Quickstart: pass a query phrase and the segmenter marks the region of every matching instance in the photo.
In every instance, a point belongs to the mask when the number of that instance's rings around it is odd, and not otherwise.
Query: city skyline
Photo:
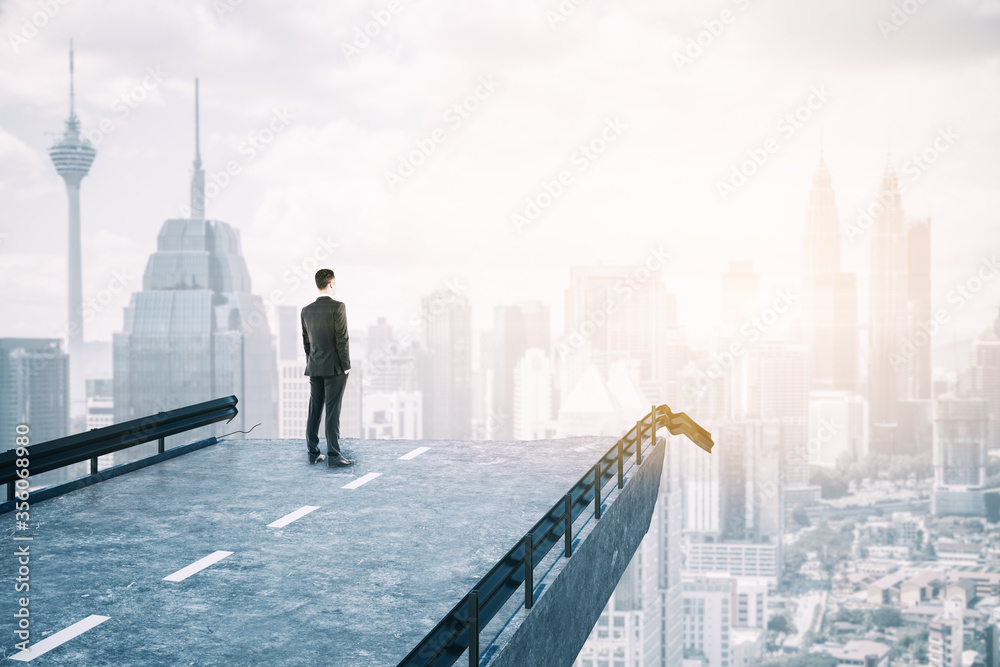
[[[564,328],[560,336],[550,337],[554,309],[542,299],[529,302],[545,317],[530,326],[545,335],[528,345],[517,325],[508,331],[507,316],[519,323],[521,305],[494,304],[493,343],[472,325],[474,308],[464,285],[449,279],[447,287],[421,296],[421,311],[401,326],[380,315],[378,323],[407,335],[416,324],[425,350],[414,357],[415,372],[422,368],[439,368],[439,378],[422,377],[424,435],[431,437],[511,438],[513,431],[514,368],[528,347],[540,348],[542,355],[533,363],[552,364],[556,379],[547,380],[552,388],[550,415],[536,414],[536,432],[569,433],[565,425],[555,428],[564,400],[573,399],[573,409],[582,414],[595,411],[591,395],[581,399],[577,382],[593,395],[609,390],[623,407],[669,397],[675,403],[681,374],[693,366],[703,373],[704,352],[714,353],[714,341],[694,338],[677,315],[677,291],[672,288],[668,268],[676,255],[650,243],[642,263],[571,265],[565,295]],[[762,339],[811,344],[816,360],[832,341],[810,332],[809,325],[826,337],[834,321],[842,332],[835,336],[834,366],[845,362],[856,367],[836,379],[829,368],[805,369],[808,359],[791,347],[758,348],[744,363],[744,371],[772,384],[777,381],[776,368],[790,360],[813,380],[802,383],[796,374],[787,376],[787,395],[798,407],[785,414],[746,406],[767,404],[776,399],[741,387],[739,379],[713,392],[723,406],[719,418],[734,419],[767,415],[806,420],[807,387],[858,391],[864,386],[856,377],[858,355],[850,349],[861,339],[870,339],[866,395],[873,404],[872,433],[875,451],[892,451],[891,439],[882,445],[876,429],[894,420],[897,402],[930,399],[930,343],[906,353],[903,341],[914,341],[920,327],[930,321],[929,286],[933,280],[930,219],[905,213],[901,195],[904,191],[891,157],[887,155],[880,187],[865,213],[867,223],[840,228],[837,187],[833,186],[825,150],[820,150],[799,235],[805,242],[800,278],[790,293],[778,291],[778,300],[800,311],[763,331]],[[758,313],[766,312],[767,289],[753,260],[730,261],[721,279],[719,322],[720,343],[733,340]],[[188,202],[179,210],[193,220],[213,219],[206,206],[220,188],[215,173],[207,183],[200,141],[199,80],[194,78],[194,153]],[[856,274],[842,272],[842,246],[850,247],[856,235],[870,236],[873,252],[864,282],[879,300],[863,299],[867,291],[857,289]],[[323,257],[316,253],[293,272],[296,283],[310,284],[312,268],[329,264],[338,248],[323,240]],[[262,351],[287,343],[271,339],[268,326],[249,325],[246,312],[240,314],[244,336]],[[253,295],[256,311],[296,308],[284,303],[284,291],[274,290],[263,297]],[[802,455],[793,488],[808,487],[807,459]],[[221,222],[238,254],[243,234]],[[866,310],[883,317],[868,328],[856,324]],[[131,326],[129,315],[140,292],[135,291],[125,314],[124,336]],[[460,310],[446,305],[443,319],[431,312],[431,306],[458,302]],[[901,372],[892,356],[905,353],[910,368]],[[69,129],[78,129],[72,86]],[[354,331],[379,331],[352,317]],[[142,282],[148,283],[157,253],[152,253]],[[806,435],[792,437],[788,447],[803,448]],[[616,419],[596,428],[602,433],[617,429]],[[269,403],[274,389],[249,398]],[[855,461],[868,450],[851,445]],[[884,396],[878,388],[886,384],[897,387]],[[454,400],[471,400],[468,406],[455,409]],[[623,362],[639,364],[623,375]],[[270,325],[278,329],[277,312],[272,312]],[[905,315],[909,302],[916,303],[916,312]],[[894,376],[916,379],[888,380],[890,365]],[[675,343],[685,346],[682,351],[667,351]],[[618,302],[601,305],[608,294]],[[492,359],[483,346],[495,346]],[[787,361],[765,361],[768,354]],[[593,367],[602,377],[586,375]],[[856,341],[835,342],[842,335]],[[390,393],[403,387],[385,386]],[[125,403],[126,393],[116,403]]]
[[[579,53],[578,65],[547,93],[520,57],[505,58],[496,37],[478,40],[471,58],[458,58],[454,37],[432,48],[433,37],[465,25],[468,35],[488,35],[481,15],[449,15],[447,24],[432,29],[421,12],[403,12],[350,63],[339,48],[368,17],[360,5],[325,10],[345,29],[311,59],[295,61],[294,77],[250,49],[253,20],[272,19],[276,37],[308,32],[297,17],[245,3],[220,16],[208,8],[189,19],[171,9],[158,9],[165,38],[121,59],[125,44],[111,37],[87,38],[89,4],[62,7],[48,27],[10,51],[18,66],[3,81],[1,153],[20,165],[2,173],[11,186],[0,193],[9,209],[0,257],[15,316],[4,335],[50,336],[64,325],[39,304],[60,296],[42,276],[64,271],[59,237],[46,245],[62,218],[51,196],[59,184],[44,158],[45,135],[65,112],[65,53],[71,30],[77,33],[78,112],[87,132],[99,132],[101,159],[89,177],[84,209],[84,253],[95,260],[83,269],[85,295],[98,295],[116,271],[137,281],[160,220],[179,215],[190,157],[186,144],[169,139],[187,130],[193,78],[201,77],[203,113],[214,129],[203,137],[208,183],[234,159],[242,171],[206,205],[209,216],[229,220],[243,233],[248,264],[262,295],[280,288],[289,304],[305,304],[313,294],[307,280],[291,286],[282,277],[315,252],[330,252],[358,321],[404,321],[419,308],[419,298],[453,279],[469,286],[475,329],[486,327],[492,306],[539,298],[553,306],[555,322],[562,322],[560,295],[569,266],[639,260],[646,244],[660,243],[672,251],[669,274],[681,319],[697,334],[711,332],[717,314],[697,304],[716,301],[718,275],[729,260],[752,260],[769,287],[798,277],[799,235],[816,158],[823,149],[838,192],[841,227],[851,226],[876,193],[887,149],[906,187],[907,210],[943,229],[968,229],[968,233],[936,236],[934,301],[941,304],[957,281],[967,279],[997,237],[989,192],[997,167],[979,147],[993,145],[997,130],[988,120],[994,93],[974,83],[993,71],[995,17],[987,6],[927,6],[885,38],[878,28],[892,8],[853,4],[821,26],[802,28],[817,44],[804,54],[797,38],[753,51],[753,63],[738,62],[749,45],[798,15],[792,6],[733,8],[737,21],[688,65],[674,62],[714,14],[692,3],[665,10],[640,2],[622,10],[578,11],[553,27],[543,8],[522,7],[494,29],[522,37],[548,69]],[[171,34],[192,19],[203,33],[227,39],[259,74],[250,83],[232,63],[235,56],[204,45],[184,55],[169,47]],[[992,320],[987,303],[999,301],[1000,283],[990,283],[976,299],[983,307],[956,310],[945,335],[967,341]],[[510,222],[563,166],[571,173],[572,185],[518,234]],[[391,192],[385,175],[439,124],[447,135],[431,156]],[[762,168],[724,202],[717,187],[770,137],[779,143]],[[102,341],[118,328],[126,294],[116,293],[87,329]],[[580,145],[600,137],[610,122],[621,127],[596,161],[575,161]],[[866,267],[865,232],[844,247],[844,272]],[[809,118],[789,136],[775,124],[805,106]],[[406,65],[398,49],[418,49],[446,64],[436,73],[425,56]],[[858,41],[854,55],[831,63],[837,37]],[[12,3],[3,20],[15,35],[26,4]],[[581,51],[590,38],[614,57],[602,63]],[[126,8],[119,21],[141,35],[145,22]],[[387,103],[388,85],[409,93],[399,109]],[[941,69],[926,60],[944,51],[956,64]],[[475,111],[444,116],[468,98]],[[635,52],[619,48],[626,36],[644,46]],[[771,67],[773,81],[756,74],[750,64]],[[612,76],[617,71],[636,71],[634,80]],[[914,161],[923,152],[936,158],[933,164]],[[789,64],[789,50],[805,61]]]
[[[617,493],[634,491],[664,456],[652,521],[637,550],[604,547],[620,579],[574,594],[598,616],[574,667],[787,667],[806,664],[959,664],[965,648],[1000,663],[1000,226],[996,225],[1000,86],[1000,0],[850,0],[835,4],[753,0],[469,3],[348,0],[331,4],[217,0],[192,4],[0,1],[0,306],[0,424],[8,440],[29,426],[35,444],[223,396],[237,396],[236,417],[31,479],[32,492],[87,474],[114,476],[154,451],[226,433],[205,447],[242,465],[267,460],[273,474],[283,452],[296,452],[303,469],[281,465],[298,491],[323,488],[295,528],[317,525],[325,499],[375,498],[413,517],[399,484],[428,484],[420,506],[441,500],[460,540],[510,527],[510,517],[465,521],[492,504],[452,499],[436,473],[466,484],[458,452],[490,480],[474,489],[516,499],[536,489],[546,465],[573,478],[578,454],[607,447],[663,404],[697,422],[715,446],[699,448],[661,431],[619,471],[621,485],[582,519],[593,529],[613,523]],[[339,435],[357,467],[320,473],[301,456],[310,397],[300,309],[317,299],[314,272],[332,267],[352,341]],[[223,469],[187,469],[213,477],[205,497],[237,493]],[[345,515],[324,543],[345,547],[343,529],[372,526]],[[406,574],[406,563],[371,563],[372,574]],[[96,632],[73,640],[103,651]],[[559,591],[544,578],[538,596]],[[234,559],[246,550],[219,543]],[[356,594],[373,611],[382,602]]]

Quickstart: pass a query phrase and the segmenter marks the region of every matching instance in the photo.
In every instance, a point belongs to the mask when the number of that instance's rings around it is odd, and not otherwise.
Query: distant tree
[[[793,509],[792,516],[793,520],[802,527],[807,527],[811,525],[811,522],[805,510],[804,506],[800,503]]]
[[[952,522],[944,520],[940,520],[933,523],[928,530],[929,534],[928,536],[929,540],[933,536],[940,537],[955,538],[955,526]]]
[[[899,627],[903,625],[903,618],[901,612],[896,608],[885,606],[876,609],[871,612],[873,622],[878,628]]]
[[[926,650],[928,635],[928,629],[899,635],[892,647],[891,660],[898,661],[907,654],[914,655],[922,650],[925,654]],[[923,659],[926,660],[926,654]]]
[[[775,614],[768,622],[767,630],[779,633],[790,634],[795,632],[794,626],[785,614]]]
[[[933,473],[933,469],[930,454],[929,452],[915,455],[894,455],[889,459],[887,468],[889,478],[898,481],[904,481],[913,475],[918,479],[930,477]]]
[[[985,526],[981,521],[977,519],[971,519],[963,522],[963,526],[970,532],[975,533],[983,533]]]
[[[790,548],[785,551],[784,558],[784,567],[785,571],[791,574],[798,573],[802,566],[807,560],[807,556],[805,552],[800,549],[794,548]]]
[[[996,475],[1000,476],[1000,458],[989,456],[987,461],[986,468],[986,472],[988,476]]]
[[[815,486],[819,486],[821,490],[821,496],[825,499],[834,499],[843,497],[848,495],[850,479],[843,473],[837,470],[830,470],[820,467],[813,467],[810,477],[810,483]]]
[[[796,546],[806,552],[816,552],[821,565],[828,574],[832,574],[839,566],[850,558],[853,546],[853,525],[846,524],[839,530],[832,529],[826,521],[821,521],[814,529],[803,533],[796,542]]]
[[[839,661],[827,653],[800,653],[792,656],[773,658],[767,658],[761,663],[762,667],[837,667]]]
[[[864,610],[856,609],[851,609],[843,607],[840,607],[835,616],[834,620],[838,622],[847,622],[860,625],[864,624],[866,615]]]

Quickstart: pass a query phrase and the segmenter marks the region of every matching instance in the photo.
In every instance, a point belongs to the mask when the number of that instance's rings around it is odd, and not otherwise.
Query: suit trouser
[[[322,411],[325,411],[325,433],[327,444],[327,456],[336,457],[341,455],[339,443],[340,427],[340,413],[348,375],[344,374],[329,376],[310,376],[310,395],[306,431],[306,442],[309,454],[314,456],[320,454],[318,432]]]

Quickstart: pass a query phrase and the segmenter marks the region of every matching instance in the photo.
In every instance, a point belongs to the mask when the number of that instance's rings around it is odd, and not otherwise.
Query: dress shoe
[[[314,459],[311,455],[309,459],[310,464],[313,464],[321,462],[325,460],[326,460],[326,456],[323,454],[319,454]]]
[[[328,461],[328,467],[342,467],[349,466],[355,463],[355,460],[345,458],[341,455],[340,457],[332,458]]]

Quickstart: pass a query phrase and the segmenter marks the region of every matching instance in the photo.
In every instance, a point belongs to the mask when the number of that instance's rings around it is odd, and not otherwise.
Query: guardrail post
[[[565,548],[564,553],[567,558],[572,556],[572,502],[571,493],[567,493],[564,497],[564,528]]]
[[[468,596],[469,636],[469,644],[468,651],[470,667],[479,667],[479,630],[478,607],[478,590],[472,590]]]
[[[160,454],[164,453],[165,449],[165,438],[161,436],[158,440],[158,453]]]
[[[529,533],[524,537],[525,547],[525,578],[524,582],[525,590],[525,609],[531,609],[533,605],[533,534]]]
[[[640,436],[636,442],[636,465],[642,465],[642,440]]]
[[[617,471],[618,483],[618,488],[622,489],[624,485],[624,438],[618,441]]]
[[[90,474],[96,474],[98,471],[98,457],[94,457],[90,459]]]
[[[654,404],[651,409],[651,449],[655,448],[657,441],[657,425],[656,423],[657,419],[658,407]]]
[[[595,519],[601,519],[601,464],[599,460],[594,469],[595,471]]]
[[[641,450],[642,434],[642,430],[644,418],[638,421],[636,427],[637,433],[636,450],[638,459],[640,448]]]

